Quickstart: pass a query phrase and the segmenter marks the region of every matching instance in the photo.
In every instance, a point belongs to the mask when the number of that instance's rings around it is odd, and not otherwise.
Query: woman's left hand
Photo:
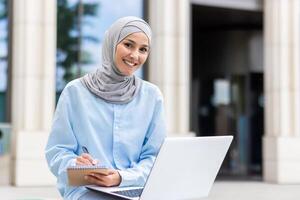
[[[120,185],[121,181],[121,177],[118,171],[112,169],[110,173],[109,171],[109,175],[99,174],[101,173],[95,173],[85,176],[85,179],[92,184],[93,184],[101,186],[108,187],[116,186]]]

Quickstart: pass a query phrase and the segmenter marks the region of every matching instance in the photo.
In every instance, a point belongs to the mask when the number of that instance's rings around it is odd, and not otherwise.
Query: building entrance
[[[263,78],[263,64],[262,55],[263,51],[262,40],[262,11],[250,11],[194,5],[192,7],[192,39],[191,43],[192,49],[192,64],[191,111],[191,128],[199,136],[225,135],[232,134],[235,138],[220,171],[220,177],[238,178],[261,177],[262,171],[262,143],[264,111]]]

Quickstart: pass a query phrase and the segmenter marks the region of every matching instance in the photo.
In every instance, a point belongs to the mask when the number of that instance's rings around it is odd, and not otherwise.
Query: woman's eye
[[[140,51],[144,53],[148,52],[148,49],[146,48],[141,48]]]
[[[132,44],[128,43],[124,43],[125,47],[129,48],[132,47]]]

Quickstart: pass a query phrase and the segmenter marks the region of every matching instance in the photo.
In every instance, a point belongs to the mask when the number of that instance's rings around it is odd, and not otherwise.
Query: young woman
[[[71,82],[66,86],[61,95],[57,106],[51,131],[46,148],[46,158],[50,169],[57,178],[57,186],[62,196],[66,199],[80,199],[88,191],[83,187],[72,187],[68,186],[66,169],[71,166],[78,165],[93,165],[97,163],[108,167],[112,170],[109,176],[97,174],[85,177],[90,183],[102,186],[143,186],[166,134],[163,109],[163,100],[160,90],[154,85],[135,76],[134,72],[144,64],[149,55],[151,43],[151,30],[149,26],[144,20],[134,17],[125,17],[118,20],[106,31],[102,51],[102,67],[95,71]],[[84,153],[81,147],[87,147],[90,153]]]

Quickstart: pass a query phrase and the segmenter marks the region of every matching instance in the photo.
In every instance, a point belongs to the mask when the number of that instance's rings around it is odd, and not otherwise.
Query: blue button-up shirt
[[[122,105],[109,103],[97,97],[93,94],[77,79],[69,83],[63,91],[58,102],[53,122],[52,128],[45,151],[48,164],[51,171],[57,178],[57,186],[62,196],[66,199],[76,199],[86,192],[85,187],[72,187],[68,186],[66,169],[74,163],[76,157],[83,153],[81,146],[86,146],[93,157],[99,160],[101,165],[118,170],[122,179],[120,186],[143,186],[146,180],[161,145],[165,137],[166,133],[163,108],[163,98],[157,86],[143,80],[139,93],[131,102]]]

